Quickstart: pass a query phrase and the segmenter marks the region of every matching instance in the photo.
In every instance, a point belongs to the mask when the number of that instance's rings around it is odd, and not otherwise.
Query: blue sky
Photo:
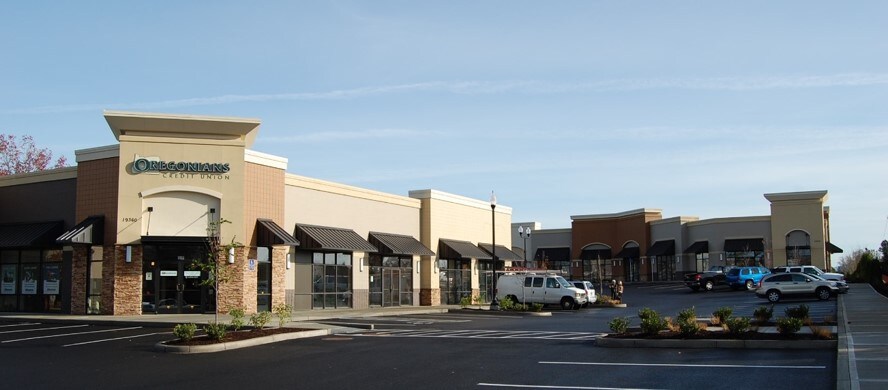
[[[764,193],[828,189],[833,242],[847,251],[879,245],[888,224],[888,109],[888,1],[777,1],[382,1],[252,2],[231,1],[79,2],[28,1],[6,4],[0,17],[0,132],[33,135],[38,143],[73,160],[74,150],[116,143],[101,114],[104,109],[260,118],[263,122],[254,150],[287,157],[292,173],[403,195],[413,189],[431,188],[485,200],[494,189],[500,203],[514,208],[513,221],[540,221],[544,228],[570,227],[570,215],[612,213],[645,207],[662,209],[665,217],[682,215],[708,218],[770,214]]]

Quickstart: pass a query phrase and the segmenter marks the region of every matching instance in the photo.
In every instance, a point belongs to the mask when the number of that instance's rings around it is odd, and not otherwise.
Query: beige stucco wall
[[[285,178],[284,229],[293,233],[297,223],[350,229],[366,240],[370,231],[407,235],[420,239],[420,200],[297,175],[287,174]],[[363,252],[354,252],[352,274],[353,288],[355,295],[354,306],[358,308],[367,302],[366,297],[358,296],[369,290],[369,256]],[[307,281],[311,274],[310,267],[299,266],[288,271],[285,283],[286,289],[293,290],[298,294],[311,293],[297,286],[297,274]],[[414,278],[414,291],[419,289],[419,278]]]
[[[418,190],[409,192],[410,197],[423,201],[421,219],[422,227],[421,242],[437,253],[439,239],[447,239],[468,241],[475,244],[492,242],[493,229],[490,203],[478,200],[434,190]],[[511,248],[512,231],[512,208],[498,204],[495,209],[496,237],[496,244]],[[421,288],[425,290],[440,290],[435,257],[423,257],[421,271]],[[478,259],[472,259],[473,280],[472,288],[476,290],[479,286],[478,277]],[[437,304],[433,299],[432,304]]]
[[[812,265],[828,270],[829,265],[825,258],[826,235],[825,231],[826,227],[823,209],[824,205],[828,198],[827,191],[813,191],[809,192],[802,192],[771,194],[764,195],[771,203],[771,239],[774,255],[774,266],[786,265],[787,261],[786,246],[786,235],[794,230],[802,230],[810,234],[811,258]]]

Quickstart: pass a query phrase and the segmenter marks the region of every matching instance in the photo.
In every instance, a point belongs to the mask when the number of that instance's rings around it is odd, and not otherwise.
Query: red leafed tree
[[[67,161],[64,156],[60,157],[55,161],[53,166],[49,165],[54,163],[52,153],[48,148],[38,148],[34,142],[33,137],[26,135],[18,139],[13,135],[0,134],[0,176],[4,176],[31,172],[44,170],[48,168],[60,168],[66,166]]]

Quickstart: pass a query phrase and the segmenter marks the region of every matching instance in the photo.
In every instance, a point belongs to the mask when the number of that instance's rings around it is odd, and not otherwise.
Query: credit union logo
[[[131,169],[134,174],[145,173],[161,173],[168,172],[191,173],[214,174],[222,174],[230,172],[230,163],[187,162],[181,161],[162,161],[158,158],[154,157],[141,157],[137,156],[134,160]]]

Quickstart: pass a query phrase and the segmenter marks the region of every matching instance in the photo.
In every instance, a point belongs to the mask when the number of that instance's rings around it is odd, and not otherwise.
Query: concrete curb
[[[171,345],[167,345],[162,342],[155,344],[155,350],[159,352],[181,354],[210,353],[237,349],[283,341],[304,338],[324,336],[332,334],[329,329],[320,329],[318,330],[309,330],[297,332],[284,333],[244,340],[207,345],[185,346]]]
[[[596,346],[610,348],[666,348],[689,349],[709,349],[713,348],[724,349],[797,349],[801,350],[810,349],[835,349],[837,345],[837,340],[807,340],[803,341],[789,340],[700,340],[691,339],[689,340],[669,339],[634,339],[600,338],[596,340]]]
[[[845,316],[844,300],[841,294],[837,298],[837,308],[836,312],[838,327],[838,344],[836,368],[836,389],[842,390],[851,389],[852,380],[851,375],[851,362],[849,358],[849,350],[846,321]]]

